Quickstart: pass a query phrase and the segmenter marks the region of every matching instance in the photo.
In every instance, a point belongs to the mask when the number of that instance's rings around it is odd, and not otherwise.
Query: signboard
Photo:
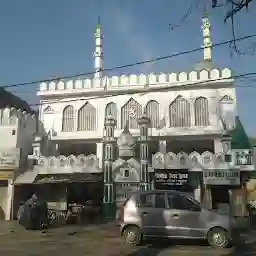
[[[204,171],[204,184],[213,185],[240,185],[240,171],[224,170],[216,170],[210,171],[210,170],[208,171]]]
[[[16,148],[12,148],[8,149],[4,148],[6,149],[0,149],[0,169],[15,169],[19,167],[20,153],[20,149]]]
[[[38,175],[34,183],[77,183],[96,182],[102,181],[103,179],[102,174],[98,175],[97,174],[81,173],[74,173],[72,174],[66,174],[44,175]]]
[[[188,183],[188,172],[186,171],[178,171],[160,170],[155,170],[154,177],[156,185],[158,183],[160,183],[164,185],[180,186],[184,185]]]

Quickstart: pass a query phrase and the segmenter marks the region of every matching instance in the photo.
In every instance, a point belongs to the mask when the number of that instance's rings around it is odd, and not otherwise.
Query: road
[[[245,256],[256,255],[256,237],[256,231],[251,234],[245,235],[243,239],[246,243],[237,248],[231,248],[223,250],[217,250],[205,245],[199,245],[198,243],[188,244],[179,244],[179,245],[169,242],[163,241],[159,243],[148,244],[138,247],[126,246],[119,234],[118,229],[104,226],[76,227],[69,226],[60,228],[45,230],[47,231],[25,231],[20,229],[17,231],[7,233],[0,235],[0,255],[17,256],[29,256],[52,255],[71,255],[82,256],[86,255],[90,256],[120,256],[118,255],[129,256],[143,255],[152,256],[183,255],[220,255]]]

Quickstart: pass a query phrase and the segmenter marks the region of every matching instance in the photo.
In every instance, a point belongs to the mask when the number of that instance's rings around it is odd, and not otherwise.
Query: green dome
[[[250,149],[251,147],[251,145],[249,139],[245,130],[238,116],[237,116],[235,120],[236,125],[234,129],[231,134],[232,138],[231,145],[232,149]]]

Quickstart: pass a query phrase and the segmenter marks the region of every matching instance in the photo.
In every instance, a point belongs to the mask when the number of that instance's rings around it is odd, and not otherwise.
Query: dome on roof
[[[135,140],[130,132],[128,128],[128,123],[125,127],[118,140],[117,143],[119,150],[119,156],[122,157],[132,157],[134,156],[134,152]]]

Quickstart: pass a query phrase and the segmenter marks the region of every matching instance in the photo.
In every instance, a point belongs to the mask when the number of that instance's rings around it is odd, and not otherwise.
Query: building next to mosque
[[[194,196],[206,206],[212,208],[218,208],[227,204],[236,217],[246,215],[246,196],[244,185],[255,168],[252,164],[252,155],[249,143],[242,147],[239,141],[235,141],[234,133],[241,133],[241,124],[236,115],[236,93],[230,68],[219,69],[212,64],[212,43],[209,18],[205,16],[202,20],[203,42],[203,59],[189,72],[150,74],[134,74],[108,77],[104,75],[103,35],[99,23],[96,28],[95,37],[96,48],[94,53],[95,73],[93,78],[80,78],[72,80],[59,80],[41,83],[38,93],[41,102],[40,117],[43,127],[34,138],[33,154],[27,171],[16,179],[16,195],[23,195],[35,190],[47,200],[58,203],[62,209],[66,209],[69,202],[83,200],[93,197],[102,200],[105,216],[114,216],[116,207],[125,201],[128,196],[135,191],[156,188],[174,189],[189,193]]]

